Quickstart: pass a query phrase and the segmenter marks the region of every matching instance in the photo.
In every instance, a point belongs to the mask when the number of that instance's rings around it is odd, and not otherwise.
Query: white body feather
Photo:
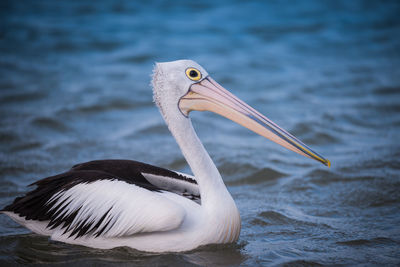
[[[240,221],[238,226],[238,215],[225,221],[219,219],[226,218],[227,214],[221,213],[216,218],[210,217],[202,206],[188,199],[169,192],[153,192],[134,185],[119,181],[102,180],[87,184],[81,184],[61,193],[57,205],[66,199],[72,199],[71,203],[65,208],[68,213],[72,213],[80,207],[85,207],[79,211],[72,225],[76,226],[83,221],[93,221],[93,225],[97,223],[102,215],[112,207],[107,217],[113,218],[113,224],[98,237],[92,234],[75,238],[75,234],[69,238],[70,231],[64,234],[65,229],[60,226],[52,230],[47,227],[49,221],[42,221],[27,220],[11,212],[3,212],[14,220],[37,234],[48,235],[54,240],[98,248],[107,249],[122,246],[126,246],[143,251],[155,252],[176,251],[181,251],[193,249],[199,246],[211,243],[229,243],[237,240],[240,229]],[[103,220],[104,225],[107,220]]]

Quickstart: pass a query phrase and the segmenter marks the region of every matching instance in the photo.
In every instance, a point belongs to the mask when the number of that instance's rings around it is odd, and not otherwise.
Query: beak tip
[[[326,160],[324,164],[325,165],[329,168],[331,167],[331,162],[328,160]]]

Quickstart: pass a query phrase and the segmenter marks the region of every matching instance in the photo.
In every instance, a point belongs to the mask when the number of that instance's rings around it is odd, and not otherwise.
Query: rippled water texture
[[[101,264],[174,265],[263,265],[400,264],[400,258],[400,16],[399,1],[211,1],[157,1],[1,1],[0,9],[0,203],[2,207],[28,190],[26,186],[37,179],[64,171],[74,164],[94,159],[115,158],[134,159],[185,172],[191,172],[153,103],[149,80],[154,62],[190,58],[202,64],[217,81],[332,161],[332,169],[286,150],[225,119],[209,113],[191,113],[197,132],[216,163],[241,212],[242,230],[238,243],[227,246],[207,246],[187,253],[165,254],[147,254],[124,248],[105,251],[59,243],[31,233],[4,216],[0,215],[0,259],[2,263]]]

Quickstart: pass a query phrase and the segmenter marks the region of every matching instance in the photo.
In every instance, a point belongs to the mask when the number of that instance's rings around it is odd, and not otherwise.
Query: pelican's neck
[[[194,175],[199,186],[202,204],[203,207],[214,207],[223,201],[234,205],[233,200],[226,187],[218,170],[195,132],[190,119],[185,117],[180,114],[180,116],[174,118],[173,122],[166,120],[168,126],[172,134],[176,140],[180,148]]]

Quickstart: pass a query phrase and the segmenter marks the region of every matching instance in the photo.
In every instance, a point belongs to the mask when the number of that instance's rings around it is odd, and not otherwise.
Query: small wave
[[[250,222],[251,225],[260,226],[267,226],[271,224],[259,218],[254,218],[256,219],[252,219]]]
[[[0,103],[3,104],[12,104],[25,102],[32,101],[36,101],[45,97],[45,93],[41,92],[26,92],[22,94],[18,93],[16,93],[8,95],[1,96],[0,99]]]
[[[294,219],[292,219],[278,212],[274,211],[264,211],[258,214],[258,216],[263,218],[267,220],[268,224],[290,224],[295,223],[298,221]]]
[[[250,222],[252,225],[269,226],[279,226],[282,231],[278,232],[287,232],[291,234],[296,233],[292,231],[297,231],[295,227],[295,229],[290,228],[293,227],[291,226],[308,228],[313,227],[319,228],[324,230],[333,228],[331,226],[325,223],[319,221],[318,217],[306,216],[302,217],[301,219],[297,217],[297,218],[290,217],[278,211],[269,210],[265,211],[259,213],[255,219]],[[284,226],[288,226],[289,228],[284,230]]]
[[[181,156],[181,157],[175,159],[170,163],[165,166],[167,168],[173,170],[181,170],[185,169],[188,165],[185,159]],[[190,171],[186,171],[186,173],[190,174]]]
[[[29,150],[33,150],[41,148],[44,145],[40,142],[36,141],[25,141],[27,142],[19,143],[11,147],[10,151],[13,152],[25,151]]]
[[[252,172],[242,178],[231,181],[228,184],[232,186],[235,185],[243,185],[247,184],[251,185],[263,183],[268,181],[269,182],[275,181],[280,178],[287,176],[287,174],[283,173],[282,173],[271,168],[264,168],[255,172]]]
[[[314,132],[309,135],[311,136],[307,136],[303,139],[305,143],[309,144],[310,145],[317,145],[332,144],[336,144],[340,142],[340,139],[339,139],[328,133],[324,132]]]
[[[310,178],[310,182],[317,185],[328,185],[332,183],[343,182],[367,181],[371,181],[377,178],[375,176],[367,175],[355,175],[357,176],[342,174],[344,173],[337,173],[330,170],[317,169],[312,171],[305,175],[305,176]]]
[[[321,264],[313,261],[305,260],[293,260],[295,261],[290,261],[282,263],[281,265],[287,267],[291,267],[291,266],[295,267],[299,267],[303,266],[307,267],[312,266],[324,266]]]
[[[381,245],[383,244],[388,245],[393,244],[391,245],[396,245],[399,243],[389,238],[383,237],[376,237],[378,238],[366,239],[358,239],[342,241],[336,242],[336,243],[340,245],[353,246],[370,246]]]
[[[302,137],[301,138],[301,140],[310,145],[320,145],[338,143],[340,142],[340,139],[336,138],[336,137],[329,133],[324,129],[324,131],[318,130],[317,131],[316,127],[313,127],[311,123],[310,123],[301,122],[296,124],[294,128],[291,132],[296,136]]]
[[[123,63],[139,63],[152,62],[154,59],[154,55],[150,54],[138,54],[140,55],[125,56],[118,59],[117,61]]]
[[[318,225],[315,223],[307,222],[298,220],[286,216],[281,213],[274,211],[264,211],[260,213],[259,212],[258,217],[261,217],[261,220],[267,225]]]
[[[323,25],[318,23],[314,24],[306,25],[293,25],[289,26],[275,25],[270,25],[254,26],[248,27],[246,31],[250,34],[258,37],[264,40],[270,41],[276,39],[285,37],[286,35],[290,35],[294,33],[298,34],[299,33],[305,33],[303,34],[313,33],[317,32],[323,29]]]
[[[151,105],[151,103],[134,101],[130,101],[123,99],[110,99],[112,100],[98,101],[94,103],[82,105],[79,105],[71,107],[65,107],[58,110],[57,114],[59,115],[75,113],[80,114],[89,114],[108,111],[113,110],[131,110],[136,108],[143,107]]]
[[[373,90],[373,93],[377,95],[390,96],[395,96],[400,95],[400,88],[396,87],[381,87],[379,88],[375,88],[377,89]]]
[[[349,165],[344,165],[337,170],[343,173],[350,173],[359,174],[361,170],[368,170],[369,172],[378,170],[383,169],[387,169],[400,170],[400,153],[399,146],[392,144],[393,151],[387,153],[383,153],[378,157],[371,156],[371,157],[365,159],[361,159]]]
[[[305,135],[313,130],[312,124],[311,124],[304,122],[297,122],[294,127],[291,131],[291,132],[293,135],[301,137],[301,136]]]
[[[143,129],[141,129],[134,134],[137,135],[144,135],[146,136],[152,134],[164,134],[168,135],[169,133],[169,131],[166,125],[164,124],[158,124],[156,125],[151,125]]]
[[[371,103],[363,103],[357,104],[357,109],[367,112],[375,111],[373,116],[371,117],[373,122],[377,124],[381,123],[383,121],[377,120],[377,115],[383,114],[388,115],[392,114],[397,115],[398,112],[400,112],[400,104],[396,101],[392,101],[388,95],[387,98],[380,100],[382,101]],[[393,96],[391,97],[395,97],[397,96]]]
[[[69,129],[68,128],[64,123],[49,117],[38,117],[34,119],[33,119],[31,123],[36,126],[40,127],[41,128],[45,128],[50,129],[56,131],[63,132]]]
[[[188,253],[183,254],[184,259],[193,264],[201,266],[239,266],[247,259],[246,255],[242,252],[243,248],[248,244],[244,241],[240,241],[236,243],[227,244],[209,245],[202,246]]]
[[[253,164],[241,162],[241,161],[230,160],[222,159],[220,163],[217,164],[219,170],[223,176],[229,176],[236,177],[236,174],[240,173],[242,175],[247,172],[254,172],[258,169]]]
[[[116,49],[121,46],[121,43],[113,41],[107,40],[96,40],[87,44],[88,49],[93,50],[108,52],[112,51]]]
[[[105,111],[110,110],[117,110],[115,109],[122,110],[131,109],[135,107],[137,107],[138,106],[134,104],[124,100],[118,99],[114,99],[116,100],[111,100],[106,102],[100,103],[95,103],[91,105],[81,106],[76,109],[79,111],[85,113],[93,113]]]
[[[77,42],[71,41],[68,39],[62,39],[62,41],[55,42],[52,48],[54,51],[63,53],[80,52],[87,50],[88,51],[100,51],[109,52],[114,50],[118,48],[121,44],[113,41],[99,40],[95,40],[91,42]]]
[[[0,143],[6,143],[8,144],[19,140],[19,136],[18,135],[14,133],[4,132],[0,132]]]
[[[67,40],[65,40],[58,42],[54,43],[52,47],[51,48],[52,50],[63,53],[74,52],[82,51],[82,47],[81,45],[77,45],[76,42],[72,42]]]

